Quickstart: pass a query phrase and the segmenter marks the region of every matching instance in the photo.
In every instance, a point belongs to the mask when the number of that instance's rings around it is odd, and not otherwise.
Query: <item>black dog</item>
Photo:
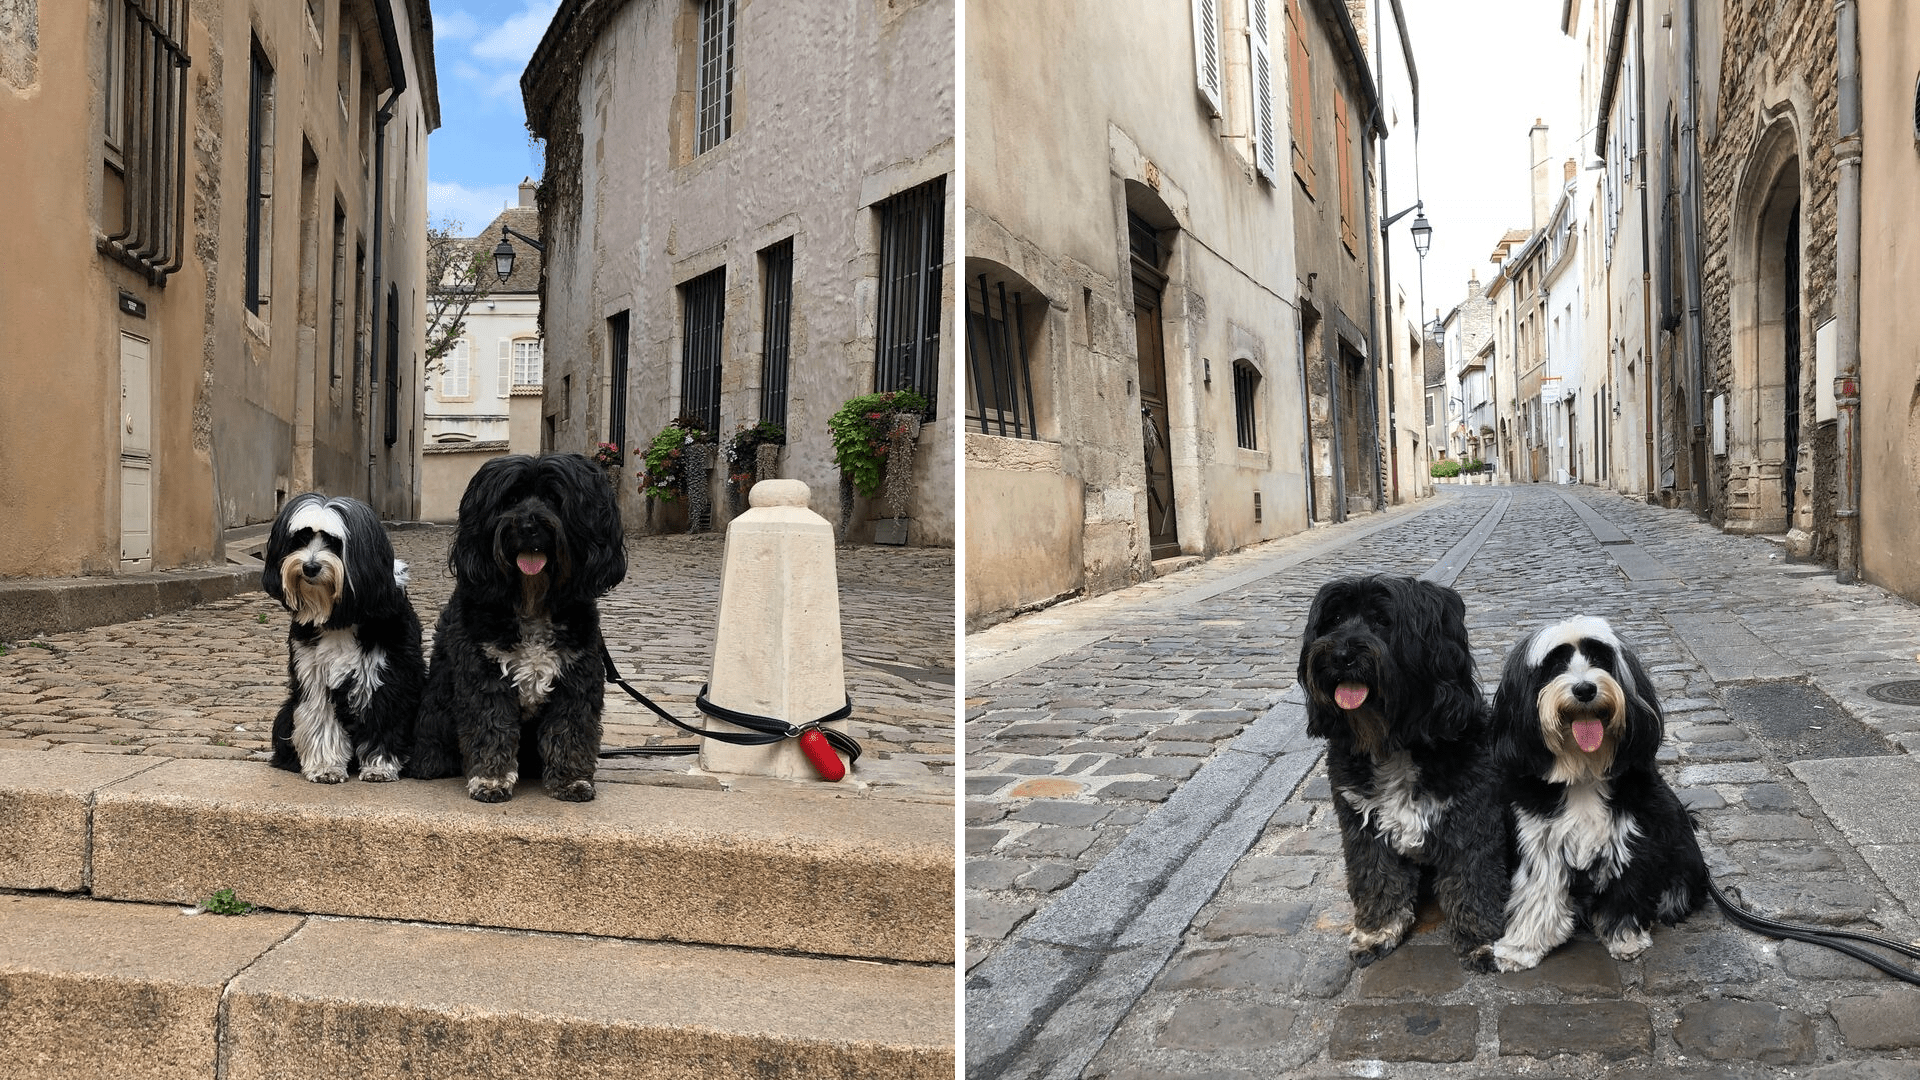
[[[559,800],[590,801],[600,742],[604,679],[597,599],[622,580],[626,571],[624,539],[615,495],[601,471],[577,454],[515,455],[489,460],[473,476],[460,503],[458,528],[448,561],[457,586],[437,623],[432,664],[409,775],[430,779],[465,772],[469,796],[486,803],[508,800],[519,777],[542,778],[548,793]]]
[[[1464,963],[1474,970],[1492,970],[1491,943],[1500,936],[1507,881],[1506,840],[1496,788],[1485,707],[1475,676],[1460,596],[1449,588],[1405,577],[1380,575],[1339,579],[1323,585],[1312,604],[1297,673],[1308,694],[1308,734],[1327,739],[1329,780],[1342,836],[1354,921],[1348,952],[1361,967],[1392,952],[1410,931],[1424,880],[1428,878]]]
[[[293,613],[288,641],[289,696],[274,720],[271,764],[321,783],[344,782],[356,764],[362,781],[390,781],[398,778],[414,737],[414,723],[425,677],[420,622],[406,593],[407,574],[374,510],[357,500],[306,492],[286,502],[271,527],[261,586]]]
[[[1516,852],[1505,933],[1494,949],[1500,970],[1527,970],[1571,936],[1577,918],[1586,921],[1616,959],[1633,959],[1650,946],[1653,922],[1671,925],[1693,912],[1707,898],[1708,874],[1689,814],[1656,769],[1655,758],[1663,736],[1663,714],[1645,669],[1604,620],[1587,616],[1541,629],[1518,643],[1510,653],[1495,701],[1496,751]]]

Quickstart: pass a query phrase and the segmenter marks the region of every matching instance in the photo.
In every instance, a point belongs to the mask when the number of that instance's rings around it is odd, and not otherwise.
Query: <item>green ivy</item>
[[[859,396],[848,401],[828,420],[836,464],[851,480],[856,491],[863,496],[872,497],[879,491],[889,444],[896,430],[895,413],[923,413],[930,407],[925,397],[911,389]]]

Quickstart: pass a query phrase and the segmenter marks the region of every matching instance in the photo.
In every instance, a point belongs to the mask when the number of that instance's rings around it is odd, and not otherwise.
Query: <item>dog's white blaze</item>
[[[295,672],[303,693],[295,711],[292,740],[307,779],[343,779],[353,749],[335,714],[330,692],[352,680],[348,693],[348,705],[356,714],[365,712],[381,682],[386,660],[383,649],[363,649],[351,630],[329,630],[312,643],[295,641],[292,646]]]
[[[520,707],[525,713],[537,709],[543,704],[561,673],[565,661],[555,643],[552,625],[547,619],[526,619],[521,621],[521,641],[511,649],[503,649],[493,645],[482,646],[483,653],[500,665],[502,677],[514,685],[518,693]]]
[[[304,529],[311,529],[316,532],[328,534],[340,539],[343,543],[348,539],[348,531],[344,517],[335,509],[316,499],[305,502],[294,511],[288,522],[288,534],[296,534]]]
[[[1540,817],[1524,810],[1515,811],[1519,857],[1507,906],[1507,924],[1502,939],[1495,945],[1495,955],[1501,970],[1521,970],[1535,966],[1545,954],[1571,936],[1574,922],[1568,893],[1573,869],[1589,871],[1597,888],[1605,888],[1628,860],[1628,844],[1639,832],[1629,813],[1609,806],[1610,784],[1600,782],[1568,786],[1560,813]]]
[[[1594,616],[1583,616],[1561,622],[1538,631],[1531,640],[1527,655],[1527,665],[1532,668],[1538,668],[1553,649],[1566,644],[1576,645],[1583,639],[1599,640],[1619,652],[1622,646],[1605,619]]]
[[[1448,802],[1418,791],[1418,774],[1408,753],[1400,750],[1374,768],[1374,790],[1368,794],[1344,789],[1340,794],[1367,824],[1371,824],[1400,854],[1409,855],[1423,847],[1426,835],[1444,815]]]

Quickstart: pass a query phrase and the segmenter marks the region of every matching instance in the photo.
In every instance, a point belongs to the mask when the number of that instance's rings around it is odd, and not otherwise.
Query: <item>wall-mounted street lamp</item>
[[[502,239],[493,252],[497,276],[503,284],[512,274],[516,258],[516,252],[508,236],[517,237],[530,245],[538,252],[544,254],[544,246],[541,242],[512,229],[502,222]]]
[[[1409,213],[1417,213],[1409,229],[1417,254],[1423,261],[1430,248],[1433,229],[1423,211],[1423,202],[1416,202],[1413,206],[1390,216],[1381,223],[1382,234],[1391,226]]]

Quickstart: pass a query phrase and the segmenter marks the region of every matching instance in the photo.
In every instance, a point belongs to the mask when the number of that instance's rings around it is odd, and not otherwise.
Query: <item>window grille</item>
[[[346,265],[346,215],[344,209],[336,202],[333,225],[333,258],[331,284],[332,308],[332,322],[329,347],[329,368],[330,384],[336,385],[341,381],[345,346],[349,331],[347,324]]]
[[[699,53],[697,94],[696,155],[712,149],[731,135],[731,113],[734,65],[735,0],[701,0],[699,19]]]
[[[682,285],[683,307],[683,333],[681,413],[695,421],[706,432],[717,432],[719,425],[722,338],[724,327],[725,268],[721,266]]]
[[[185,145],[188,71],[186,0],[110,0],[107,51],[108,102],[105,112],[109,159],[123,175],[119,230],[102,240],[101,250],[142,273],[157,286],[182,267],[186,160]]]
[[[610,369],[612,384],[608,408],[608,441],[623,451],[629,450],[625,435],[629,352],[629,312],[623,310],[608,319],[608,335],[610,355]],[[568,397],[563,397],[563,402],[570,399],[570,384]]]
[[[1244,361],[1235,361],[1232,368],[1237,441],[1239,447],[1251,450],[1258,450],[1256,400],[1260,376],[1252,366]]]
[[[271,194],[271,159],[273,143],[273,71],[255,40],[252,52],[249,99],[245,257],[245,302],[248,310],[258,314],[268,299],[267,231],[271,224],[267,209]]]
[[[390,285],[386,305],[386,356],[384,445],[391,448],[397,441],[399,426],[399,373],[398,360],[399,342],[398,295],[397,286]]]
[[[785,426],[787,419],[788,379],[793,277],[793,240],[789,238],[769,247],[762,252],[763,279],[765,284],[763,319],[763,350],[760,419]]]
[[[969,374],[967,423],[977,423],[980,433],[1019,438],[1037,438],[1028,352],[1026,347],[1023,296],[1016,290],[1010,297],[1003,282],[991,286],[983,273],[969,284],[967,341]]]
[[[928,419],[936,415],[937,405],[944,229],[944,176],[887,199],[877,206],[881,234],[876,342],[875,392],[912,389],[929,401]]]

